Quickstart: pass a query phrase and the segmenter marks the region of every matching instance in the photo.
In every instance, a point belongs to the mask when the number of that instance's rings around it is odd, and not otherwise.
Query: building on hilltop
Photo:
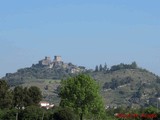
[[[51,60],[51,58],[46,56],[45,59],[46,60]]]
[[[62,61],[61,56],[54,56],[54,62],[61,62]]]
[[[57,55],[56,56],[55,55],[53,60],[52,62],[51,58],[46,56],[43,60],[40,60],[38,65],[43,66],[41,67],[46,67],[51,68],[62,69],[60,68],[66,69],[70,72],[73,73],[77,73],[85,71],[85,67],[81,66],[79,67],[75,65],[74,65],[71,63],[64,63],[62,60],[61,56]]]
[[[61,56],[54,56],[54,60],[52,62],[51,58],[46,56],[45,59],[39,61],[39,65],[44,66],[49,66],[47,67],[52,68],[54,66],[59,66],[63,65],[63,60],[62,62]]]
[[[51,62],[51,58],[46,56],[45,59],[39,61],[40,66],[41,65],[48,66],[50,65],[52,61]]]
[[[54,56],[54,58],[53,62],[52,62],[54,67],[62,67],[64,63],[63,62],[61,58],[61,56]]]

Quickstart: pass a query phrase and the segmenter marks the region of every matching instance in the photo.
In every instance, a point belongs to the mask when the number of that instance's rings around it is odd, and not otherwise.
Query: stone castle
[[[61,56],[54,56],[54,58],[52,61],[50,57],[46,56],[44,59],[40,60],[38,64],[36,65],[41,66],[51,68],[57,67],[55,68],[61,68],[68,69],[71,73],[75,73],[84,71],[85,69],[85,67],[79,67],[70,63],[64,63],[62,60]]]
[[[46,56],[45,59],[39,61],[39,65],[44,66],[49,66],[49,68],[51,68],[56,64],[63,64],[63,62],[61,58],[61,56],[54,56],[54,60],[52,62],[51,58]]]
[[[54,61],[57,62],[61,62],[62,61],[61,56],[54,56]]]

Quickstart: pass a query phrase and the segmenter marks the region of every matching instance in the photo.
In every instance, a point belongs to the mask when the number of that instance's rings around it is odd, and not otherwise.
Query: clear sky
[[[54,57],[54,55],[61,55],[64,62],[72,62],[73,64],[86,66],[88,68],[95,68],[96,65],[101,63],[103,64],[106,62],[108,66],[121,63],[130,63],[135,60],[139,66],[147,69],[159,75],[160,75],[160,6],[160,0],[0,0],[0,77],[4,76],[7,73],[14,72],[21,68],[28,67],[42,59],[46,56]]]

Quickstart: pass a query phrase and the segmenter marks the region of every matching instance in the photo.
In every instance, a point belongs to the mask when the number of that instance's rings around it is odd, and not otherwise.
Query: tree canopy
[[[14,95],[13,99],[14,107],[16,107],[20,109],[22,109],[22,107],[24,107],[32,105],[38,105],[41,100],[42,100],[42,96],[41,92],[39,88],[35,86],[32,86],[28,88],[27,87],[23,88],[22,86],[16,86],[13,91],[13,97]]]
[[[10,89],[9,91],[9,86],[5,80],[0,80],[0,109],[6,108],[10,108],[12,104],[12,94]]]
[[[32,86],[28,88],[27,87],[23,88],[22,86],[16,86],[12,91],[9,86],[5,80],[0,80],[0,109],[10,108],[15,107],[19,109],[23,109],[21,108],[32,105],[38,105],[39,103],[42,99],[42,95],[41,91],[38,87],[34,86]]]
[[[99,87],[96,82],[96,81],[91,78],[90,76],[82,74],[76,76],[75,77],[69,78],[66,80],[62,80],[60,89],[60,93],[59,94],[61,98],[60,106],[65,107],[69,107],[73,108],[74,111],[79,115],[80,119],[81,120],[83,120],[83,117],[86,116],[91,116],[100,120],[102,115],[103,115],[105,108],[104,110],[104,105],[102,99],[102,98],[99,93]]]
[[[75,114],[72,112],[74,111],[72,111],[68,108],[60,108],[54,112],[55,113],[51,115],[50,118],[50,119],[59,120],[77,120]]]

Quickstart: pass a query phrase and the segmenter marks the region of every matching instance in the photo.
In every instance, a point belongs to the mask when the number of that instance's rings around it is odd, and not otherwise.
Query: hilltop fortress
[[[10,84],[12,85],[21,84],[25,81],[37,79],[61,79],[65,76],[68,76],[75,73],[76,74],[87,71],[87,69],[86,68],[82,66],[78,66],[71,63],[72,62],[66,63],[65,64],[62,60],[61,56],[54,56],[54,59],[49,58],[51,57],[46,56],[44,59],[40,60],[35,64],[31,64],[33,65],[30,67],[18,69],[17,72],[13,73],[6,73],[6,76],[2,78],[4,79],[7,80],[5,79],[9,80]]]
[[[44,66],[49,66],[49,68],[51,68],[55,65],[59,65],[57,64],[62,65],[64,64],[62,60],[61,61],[61,56],[54,56],[54,60],[52,62],[51,58],[46,56],[45,59],[39,61],[39,65]]]
[[[66,69],[72,73],[76,73],[80,72],[85,71],[85,67],[81,66],[77,66],[72,64],[73,63],[64,63],[62,60],[61,56],[54,56],[54,57],[53,61],[50,57],[46,56],[44,59],[40,60],[38,64],[37,65],[42,67],[46,67],[51,69],[52,68],[62,68]]]

